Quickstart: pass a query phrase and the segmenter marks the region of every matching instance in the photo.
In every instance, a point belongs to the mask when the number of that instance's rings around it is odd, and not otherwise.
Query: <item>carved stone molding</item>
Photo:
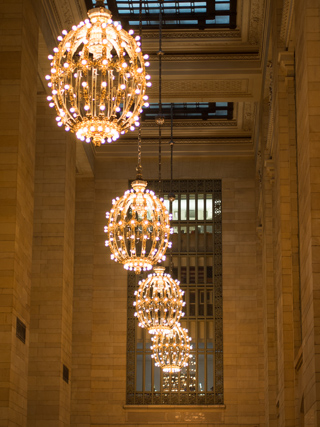
[[[86,10],[84,0],[42,0],[42,4],[52,33],[55,38],[60,34],[63,29],[70,30],[73,25],[78,24],[81,20],[85,18],[86,14]]]
[[[294,77],[295,73],[295,68],[294,53],[292,52],[286,51],[284,52],[279,52],[278,56],[278,60],[280,67],[281,71],[283,72],[286,77]]]
[[[196,145],[194,146],[203,145],[216,145],[220,144],[229,145],[252,144],[251,138],[212,138],[208,139],[204,138],[174,138],[174,142],[176,146],[185,145]],[[136,147],[137,143],[137,138],[124,138],[117,141],[117,145],[131,145]],[[142,138],[142,147],[149,144],[157,146],[159,142],[159,138]],[[170,138],[163,137],[163,144],[166,145]]]
[[[267,159],[269,160],[265,160],[264,164],[267,176],[268,177],[271,184],[273,184],[275,179],[275,170],[274,163],[273,159]]]
[[[248,102],[244,103],[244,110],[243,121],[243,125],[242,129],[245,131],[252,131],[253,128],[255,111],[253,103],[249,103]]]
[[[186,120],[174,121],[173,127],[178,128],[187,128],[189,127],[194,128],[223,127],[223,128],[230,127],[237,127],[237,120],[229,120],[225,119],[223,120]],[[158,125],[153,121],[143,121],[143,128],[158,128]],[[171,127],[170,120],[165,120],[163,127]]]
[[[262,33],[263,25],[263,15],[265,8],[265,0],[251,0],[251,12],[250,16],[249,39],[249,43],[252,45],[260,45]]]
[[[163,95],[176,93],[181,97],[188,97],[192,94],[197,94],[197,98],[206,97],[216,94],[225,94],[229,96],[233,95],[252,96],[248,93],[249,79],[230,79],[228,80],[171,80],[162,82],[162,91]],[[159,89],[158,81],[154,81],[151,90],[149,92],[150,96],[157,96]]]
[[[262,245],[263,233],[263,227],[264,226],[260,225],[256,227],[256,230],[260,245]]]
[[[283,3],[283,8],[280,32],[280,41],[283,43],[284,47],[288,47],[290,36],[291,26],[293,17],[294,5],[294,0],[284,0]]]
[[[257,60],[261,59],[259,53],[240,53],[238,54],[188,54],[190,55],[182,54],[166,54],[162,56],[162,62],[179,62],[186,61],[190,62],[209,61],[222,61],[229,60],[236,61]],[[151,55],[150,60],[155,63],[158,62],[158,55]]]
[[[203,31],[198,30],[190,31],[176,31],[164,30],[162,33],[162,39],[222,39],[241,39],[241,34],[239,30],[233,30],[225,29],[219,30],[215,29],[213,30],[207,29]],[[143,31],[143,39],[159,39],[159,33],[157,29],[152,31]]]

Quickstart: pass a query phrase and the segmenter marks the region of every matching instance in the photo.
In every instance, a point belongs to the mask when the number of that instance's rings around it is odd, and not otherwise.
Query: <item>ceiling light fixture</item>
[[[139,282],[139,289],[135,292],[136,300],[134,303],[136,310],[135,315],[139,321],[139,326],[143,328],[147,328],[150,334],[154,334],[160,332],[166,334],[171,332],[172,327],[179,324],[180,317],[184,315],[182,308],[185,304],[183,297],[184,292],[180,290],[179,282],[175,280],[168,274],[164,274],[165,268],[161,266],[157,266],[153,269],[155,273],[150,275],[144,280]]]
[[[77,26],[73,26],[69,33],[64,30],[58,38],[59,44],[54,50],[54,54],[48,56],[51,63],[51,75],[46,76],[52,95],[48,96],[49,106],[57,108],[57,126],[64,126],[66,131],[75,132],[78,139],[88,142],[92,141],[95,145],[99,146],[104,143],[114,141],[129,130],[134,130],[140,125],[139,118],[143,106],[148,106],[146,91],[146,87],[151,85],[150,76],[146,74],[145,67],[150,64],[146,61],[148,55],[142,55],[140,36],[133,37],[133,29],[128,32],[123,30],[120,23],[112,21],[110,11],[104,7],[103,1],[97,1],[96,7],[88,11],[88,18]]]
[[[170,225],[171,216],[164,204],[162,199],[157,198],[153,191],[146,189],[148,182],[143,180],[142,176],[141,153],[141,132],[138,133],[138,159],[136,180],[131,183],[132,189],[126,191],[121,198],[118,197],[112,201],[113,207],[106,215],[108,223],[104,230],[107,234],[107,239],[104,245],[109,246],[111,253],[111,259],[117,262],[124,264],[124,269],[133,270],[137,275],[142,271],[151,270],[152,266],[165,260],[165,255],[167,248],[172,246],[169,237],[171,232]],[[141,4],[142,0],[140,0],[140,22],[141,20]]]
[[[151,355],[155,360],[155,365],[162,368],[164,372],[174,373],[179,372],[184,367],[188,366],[188,361],[191,356],[189,351],[193,348],[190,344],[191,339],[187,334],[188,331],[180,326],[174,326],[169,334],[158,333],[151,338],[153,343],[151,347],[153,351],[153,355]]]

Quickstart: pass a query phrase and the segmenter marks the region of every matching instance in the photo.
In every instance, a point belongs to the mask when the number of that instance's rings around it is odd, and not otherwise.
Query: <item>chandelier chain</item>
[[[136,178],[138,179],[142,179],[142,171],[141,152],[141,123],[138,130],[138,164],[136,169],[137,173]],[[142,0],[140,0],[139,9],[139,30],[140,42],[142,45]]]
[[[159,3],[159,50],[158,54],[159,58],[159,115],[158,119],[159,131],[159,186],[161,189],[161,179],[162,181],[161,172],[161,159],[162,155],[161,144],[161,138],[162,136],[161,127],[163,123],[162,112],[162,97],[161,99],[162,91],[162,53],[163,55],[162,48],[162,0],[160,0]]]

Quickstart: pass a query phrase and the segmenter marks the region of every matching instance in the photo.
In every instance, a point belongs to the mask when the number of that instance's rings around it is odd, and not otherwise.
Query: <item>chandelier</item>
[[[158,199],[154,193],[146,188],[148,182],[138,179],[131,183],[132,189],[125,192],[123,196],[112,201],[113,207],[106,215],[108,223],[104,230],[107,235],[107,239],[104,245],[109,246],[111,253],[111,259],[117,262],[124,264],[124,269],[133,270],[138,274],[143,270],[150,270],[154,264],[165,260],[165,253],[168,247],[172,247],[169,241],[169,236],[171,232],[169,219],[171,219],[162,199]]]
[[[181,289],[177,280],[172,279],[170,275],[164,273],[165,268],[157,265],[154,269],[155,274],[150,274],[147,279],[139,282],[139,289],[135,291],[136,301],[133,303],[136,308],[135,316],[138,318],[140,327],[147,328],[150,334],[154,334],[160,332],[165,333],[170,333],[173,326],[178,324],[180,317],[184,315],[182,308],[185,304],[182,299],[184,293]]]
[[[66,131],[70,130],[75,133],[78,139],[88,142],[92,141],[96,145],[114,141],[129,130],[133,130],[140,125],[139,118],[143,106],[148,107],[146,91],[146,86],[151,86],[150,76],[146,74],[145,67],[149,66],[149,62],[144,61],[149,55],[142,55],[141,48],[140,36],[132,37],[133,29],[128,33],[122,29],[120,23],[112,21],[110,11],[103,7],[103,2],[96,2],[100,6],[88,11],[88,19],[73,27],[69,33],[64,30],[58,38],[60,42],[58,46],[54,48],[54,55],[48,55],[51,62],[51,75],[47,75],[48,85],[52,91],[52,95],[47,97],[50,107],[55,107],[57,112],[56,119],[58,126],[64,126]]]
[[[188,366],[188,361],[191,356],[189,351],[193,348],[190,344],[191,339],[187,334],[188,331],[180,326],[174,326],[169,334],[158,333],[152,337],[153,344],[150,348],[154,351],[152,356],[155,360],[155,366],[161,367],[164,372],[175,373],[180,372],[181,368]]]

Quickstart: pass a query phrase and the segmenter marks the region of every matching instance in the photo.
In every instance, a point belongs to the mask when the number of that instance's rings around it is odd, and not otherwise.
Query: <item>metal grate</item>
[[[222,313],[222,243],[221,180],[173,180],[172,185],[168,179],[160,183],[156,181],[148,181],[148,188],[164,196],[165,204],[169,206],[168,194],[172,192],[176,195],[172,211],[173,215],[172,226],[174,230],[172,258],[173,262],[172,277],[180,279],[181,287],[185,292],[186,310],[182,323],[189,331],[194,349],[189,367],[177,375],[163,374],[159,368],[154,367],[151,357],[150,336],[147,332],[137,326],[134,316],[134,292],[137,287],[137,283],[143,276],[137,277],[133,274],[128,274],[128,315],[127,350],[127,404],[171,404],[180,405],[219,404],[223,403],[223,346]],[[167,253],[167,266],[170,266],[170,257]]]
[[[187,0],[181,0],[178,2],[173,2],[169,0],[165,0],[161,2],[163,10],[163,27],[172,29],[179,28],[197,28],[202,30],[206,28],[228,28],[232,29],[236,28],[236,0],[197,0],[193,1]],[[125,29],[134,28],[139,26],[139,0],[105,0],[105,5],[112,13],[114,20],[119,20]],[[142,5],[142,22],[143,28],[153,29],[158,29],[159,25],[159,0],[143,0]],[[96,0],[85,0],[88,10],[96,4]]]
[[[26,337],[26,325],[18,318],[17,317],[16,326],[16,334],[17,338],[19,338],[25,345]]]
[[[63,380],[67,383],[69,383],[69,370],[67,366],[63,365]]]

